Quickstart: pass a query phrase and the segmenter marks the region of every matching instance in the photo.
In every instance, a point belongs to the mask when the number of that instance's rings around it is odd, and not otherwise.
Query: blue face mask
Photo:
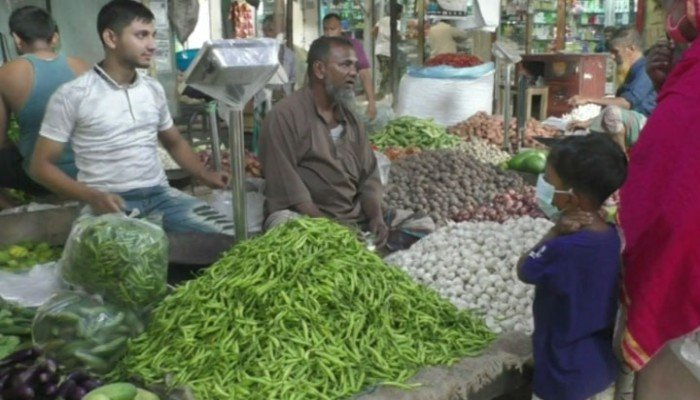
[[[557,220],[561,214],[561,212],[557,207],[552,204],[555,193],[570,194],[574,193],[571,189],[567,190],[556,190],[554,186],[549,183],[544,179],[544,175],[540,174],[537,181],[536,192],[537,202],[539,207],[550,220]]]

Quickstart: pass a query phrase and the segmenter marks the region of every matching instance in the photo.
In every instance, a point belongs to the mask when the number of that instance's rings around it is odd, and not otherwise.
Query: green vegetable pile
[[[17,306],[4,300],[0,299],[0,358],[3,358],[11,353],[21,346],[25,344],[31,345],[31,326],[35,313],[34,309]]]
[[[414,282],[404,272],[386,265],[377,255],[366,250],[352,231],[325,219],[299,219],[276,228],[263,236],[237,245],[199,278],[179,287],[156,307],[150,326],[144,334],[130,342],[128,352],[114,375],[119,379],[138,374],[150,382],[163,381],[166,374],[171,375],[173,385],[190,385],[198,399],[336,399],[353,395],[365,388],[380,384],[413,387],[404,382],[424,365],[451,364],[460,357],[478,355],[495,337],[484,324],[465,311],[459,311],[435,292]]]
[[[151,305],[163,298],[167,289],[166,281],[168,257],[167,237],[161,228],[146,221],[113,214],[86,218],[76,223],[67,243],[62,260],[62,276],[68,282],[79,287],[92,294],[98,294],[111,303],[136,309]]]
[[[8,133],[7,133],[10,140],[14,143],[18,142],[20,135],[20,131],[18,123],[16,119],[17,118],[11,117],[9,124]]]
[[[382,150],[387,148],[398,147],[402,148],[414,146],[423,149],[451,149],[456,147],[461,143],[461,139],[457,136],[448,133],[445,128],[437,124],[431,119],[425,120],[409,116],[405,116],[393,120],[382,130],[371,137],[372,143],[378,148]]]
[[[0,247],[0,270],[8,270],[15,271],[30,268],[36,265],[58,260],[61,254],[60,248],[56,247],[52,247],[47,243],[42,243],[24,242],[15,245]]]
[[[127,350],[127,340],[143,332],[143,324],[133,312],[121,310],[114,306],[102,303],[89,295],[73,292],[61,292],[55,295],[38,309],[32,328],[33,341],[48,355],[58,360],[68,368],[76,368],[85,369],[98,374],[105,374],[111,370]]]

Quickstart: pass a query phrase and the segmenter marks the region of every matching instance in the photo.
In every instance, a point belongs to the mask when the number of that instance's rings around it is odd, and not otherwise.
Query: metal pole
[[[517,151],[520,151],[523,146],[524,142],[524,134],[526,123],[530,116],[526,114],[526,108],[525,104],[526,92],[528,87],[527,78],[522,74],[518,80],[517,101],[516,105],[517,113]]]
[[[390,66],[391,76],[390,85],[393,105],[397,105],[398,83],[399,78],[398,75],[399,70],[398,61],[398,42],[399,36],[398,36],[396,15],[398,11],[398,5],[397,0],[390,0]]]
[[[511,101],[511,72],[512,64],[506,63],[506,73],[504,85],[505,97],[503,100],[504,108],[504,133],[503,135],[504,139],[504,143],[503,147],[504,151],[509,152],[510,148],[509,131],[511,115],[510,105]]]
[[[236,241],[242,241],[247,239],[248,235],[247,229],[245,179],[244,125],[243,114],[242,110],[231,110],[229,120],[229,136],[231,156],[231,185],[233,205],[233,212]]]
[[[418,56],[419,66],[423,66],[425,62],[425,5],[424,1],[416,1],[418,24],[418,41],[417,45],[418,49]]]
[[[285,23],[286,33],[286,42],[289,49],[294,49],[293,24],[293,20],[294,0],[287,0],[286,7],[285,17],[286,25]]]
[[[212,155],[214,163],[215,169],[218,173],[222,169],[221,162],[221,153],[219,137],[218,122],[216,111],[216,101],[210,101],[206,107],[206,111],[208,115],[211,139],[212,151]]]

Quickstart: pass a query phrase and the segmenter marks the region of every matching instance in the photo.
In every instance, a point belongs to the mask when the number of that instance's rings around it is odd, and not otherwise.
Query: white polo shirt
[[[64,84],[53,94],[48,104],[39,135],[64,144],[70,141],[74,150],[76,165],[79,171],[77,179],[89,186],[103,191],[118,192],[167,184],[167,179],[159,159],[157,149],[158,132],[168,129],[174,124],[168,109],[164,90],[158,81],[150,77],[137,73],[137,78],[132,84],[121,86],[109,77],[99,66],[95,65],[92,69],[74,80]]]

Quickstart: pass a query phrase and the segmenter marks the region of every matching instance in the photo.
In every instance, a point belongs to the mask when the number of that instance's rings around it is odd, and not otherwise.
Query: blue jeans
[[[135,210],[139,210],[139,215],[147,219],[154,220],[162,216],[162,227],[167,232],[190,232],[217,233],[233,235],[233,222],[204,202],[192,196],[186,194],[176,189],[166,186],[157,186],[144,188],[115,193],[123,198],[126,203],[125,211],[128,215]]]

